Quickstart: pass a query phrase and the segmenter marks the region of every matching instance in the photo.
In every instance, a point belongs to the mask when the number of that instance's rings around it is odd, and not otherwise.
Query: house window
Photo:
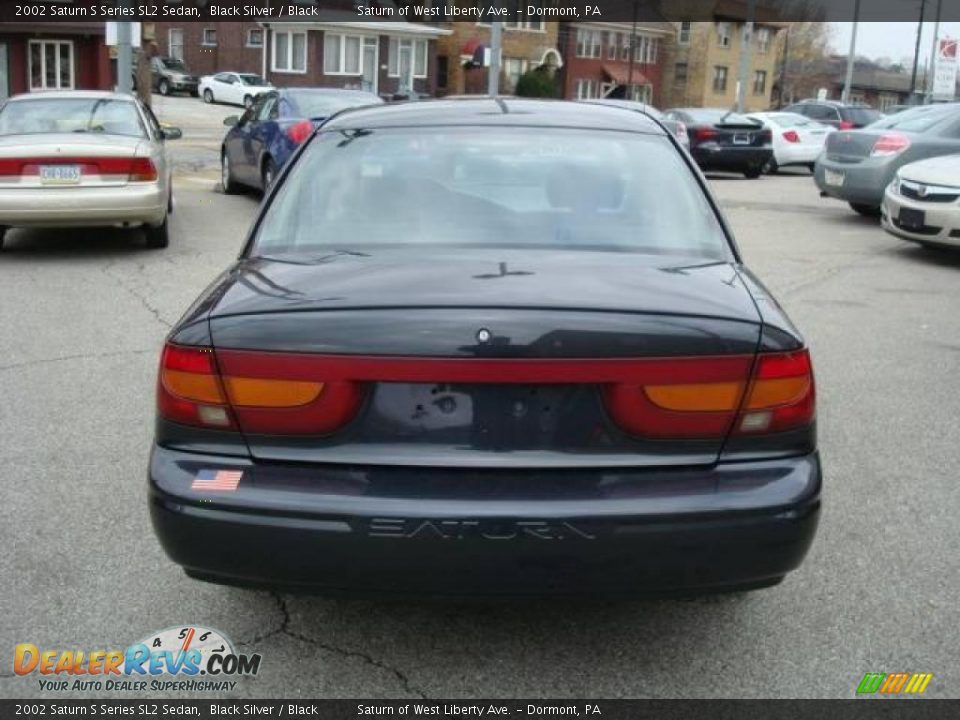
[[[767,71],[763,70],[758,70],[754,72],[753,93],[755,95],[764,95],[766,90]]]
[[[306,55],[307,41],[307,32],[275,31],[271,33],[272,41],[272,70],[276,72],[297,73],[306,73],[307,67],[307,59]]]
[[[528,69],[528,60],[524,58],[504,58],[504,73],[506,80],[506,88],[507,92],[512,93],[515,91],[518,80]]]
[[[592,30],[581,28],[577,28],[577,49],[576,51],[577,57],[588,58],[601,58],[601,32],[597,30]]]
[[[717,32],[717,41],[719,46],[725,48],[730,46],[731,42],[731,22],[718,22],[716,26]]]
[[[30,90],[73,89],[74,85],[73,48],[73,41],[43,40],[30,40],[29,45],[29,66]]]
[[[641,64],[645,55],[648,38],[644,36],[638,36],[635,38],[634,51],[634,61]]]
[[[642,85],[635,85],[630,88],[630,99],[636,102],[640,102],[646,104],[650,104],[652,101],[652,86],[648,84]]]
[[[575,93],[578,100],[599,98],[599,84],[597,80],[589,79],[577,79],[575,85]]]
[[[690,22],[681,22],[680,25],[678,35],[678,44],[683,45],[689,45],[692,23]]]
[[[178,28],[173,28],[168,31],[168,53],[170,57],[178,60],[183,61],[184,57],[184,41],[183,30]]]
[[[508,29],[514,29],[534,31],[542,31],[542,20],[516,20],[514,21],[504,21],[503,26]]]
[[[713,87],[713,91],[716,93],[725,93],[727,88],[727,84],[728,68],[725,66],[714,66]]]
[[[206,46],[217,46],[217,30],[213,28],[204,28],[202,32],[202,38],[201,45]]]
[[[420,40],[402,39],[392,36],[389,40],[388,57],[388,77],[400,77],[400,56],[413,52],[413,78],[427,78],[427,40]]]
[[[620,34],[611,32],[607,34],[607,59],[612,60],[616,60],[620,43]]]
[[[251,29],[247,30],[246,45],[249,48],[262,48],[263,44],[263,30],[259,28],[255,29]]]
[[[621,49],[620,58],[623,62],[629,60],[632,40],[631,36],[628,34],[623,34],[621,37]]]
[[[362,39],[358,36],[351,36],[328,33],[324,34],[324,73],[330,75],[360,75],[362,67],[361,54]]]
[[[756,41],[758,53],[765,54],[769,52],[772,34],[770,28],[758,28],[756,35]]]
[[[688,78],[688,63],[676,63],[675,68],[675,72],[674,77],[675,81],[680,82],[686,82]]]
[[[644,64],[655,64],[657,60],[658,48],[659,43],[658,39],[646,36],[639,36],[637,40],[636,53],[636,62]]]

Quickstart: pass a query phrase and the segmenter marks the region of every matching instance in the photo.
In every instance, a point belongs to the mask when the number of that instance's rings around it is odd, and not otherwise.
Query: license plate
[[[80,166],[74,165],[47,165],[40,168],[40,176],[42,184],[76,184],[80,182],[81,176],[81,171]]]
[[[841,187],[844,183],[845,177],[844,173],[832,171],[825,168],[824,180],[826,184],[837,187]]]
[[[920,230],[924,228],[925,224],[925,212],[923,211],[904,207],[899,210],[898,221],[901,227],[910,230]]]
[[[733,143],[739,145],[746,145],[750,144],[751,140],[750,135],[746,134],[735,134],[733,137]]]

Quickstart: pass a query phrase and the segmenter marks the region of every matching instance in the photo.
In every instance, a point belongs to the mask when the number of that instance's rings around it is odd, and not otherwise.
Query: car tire
[[[263,191],[265,194],[276,179],[277,169],[276,164],[272,158],[267,157],[262,164],[261,181]]]
[[[807,167],[811,173],[815,173],[815,163],[809,163],[808,162]]]
[[[168,247],[169,243],[169,227],[168,218],[165,214],[162,224],[156,227],[150,226],[145,226],[144,231],[146,238],[146,247],[149,249],[162,249]]]
[[[199,90],[195,88],[190,90],[190,96],[195,98],[199,97]]]
[[[252,105],[254,101],[253,97],[249,95],[245,95],[243,98],[243,107],[248,110]]]
[[[747,179],[755,179],[760,177],[762,171],[762,167],[756,167],[754,168],[750,168],[744,171],[743,174]]]
[[[874,218],[881,216],[881,207],[867,204],[850,202],[849,204],[852,209],[862,216]]]
[[[227,153],[224,150],[221,154],[221,183],[224,194],[236,194],[239,190],[239,186],[233,178],[229,160]]]
[[[775,174],[779,171],[779,166],[775,158],[771,156],[763,165],[761,169],[763,174]]]
[[[170,93],[170,89],[168,81],[165,79],[161,79],[158,86],[158,90],[162,96],[168,96]]]
[[[167,213],[168,216],[173,214],[174,210],[173,198],[172,183],[171,181],[168,194]]]
[[[204,102],[210,104],[214,102],[214,97],[212,91],[208,88],[203,91],[203,98]]]

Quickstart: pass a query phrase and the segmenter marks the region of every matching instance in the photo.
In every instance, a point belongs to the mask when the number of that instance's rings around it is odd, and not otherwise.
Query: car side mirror
[[[180,139],[183,134],[181,128],[170,126],[161,126],[161,134],[164,140],[173,140]]]
[[[232,115],[227,117],[223,121],[223,125],[231,127],[238,125],[240,120],[239,116]]]

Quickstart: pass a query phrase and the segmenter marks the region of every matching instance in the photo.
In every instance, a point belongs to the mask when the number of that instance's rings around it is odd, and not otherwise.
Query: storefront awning
[[[636,67],[633,68],[631,76],[630,68],[605,64],[602,67],[604,74],[612,81],[618,85],[628,85],[641,86],[651,84],[648,78]]]

